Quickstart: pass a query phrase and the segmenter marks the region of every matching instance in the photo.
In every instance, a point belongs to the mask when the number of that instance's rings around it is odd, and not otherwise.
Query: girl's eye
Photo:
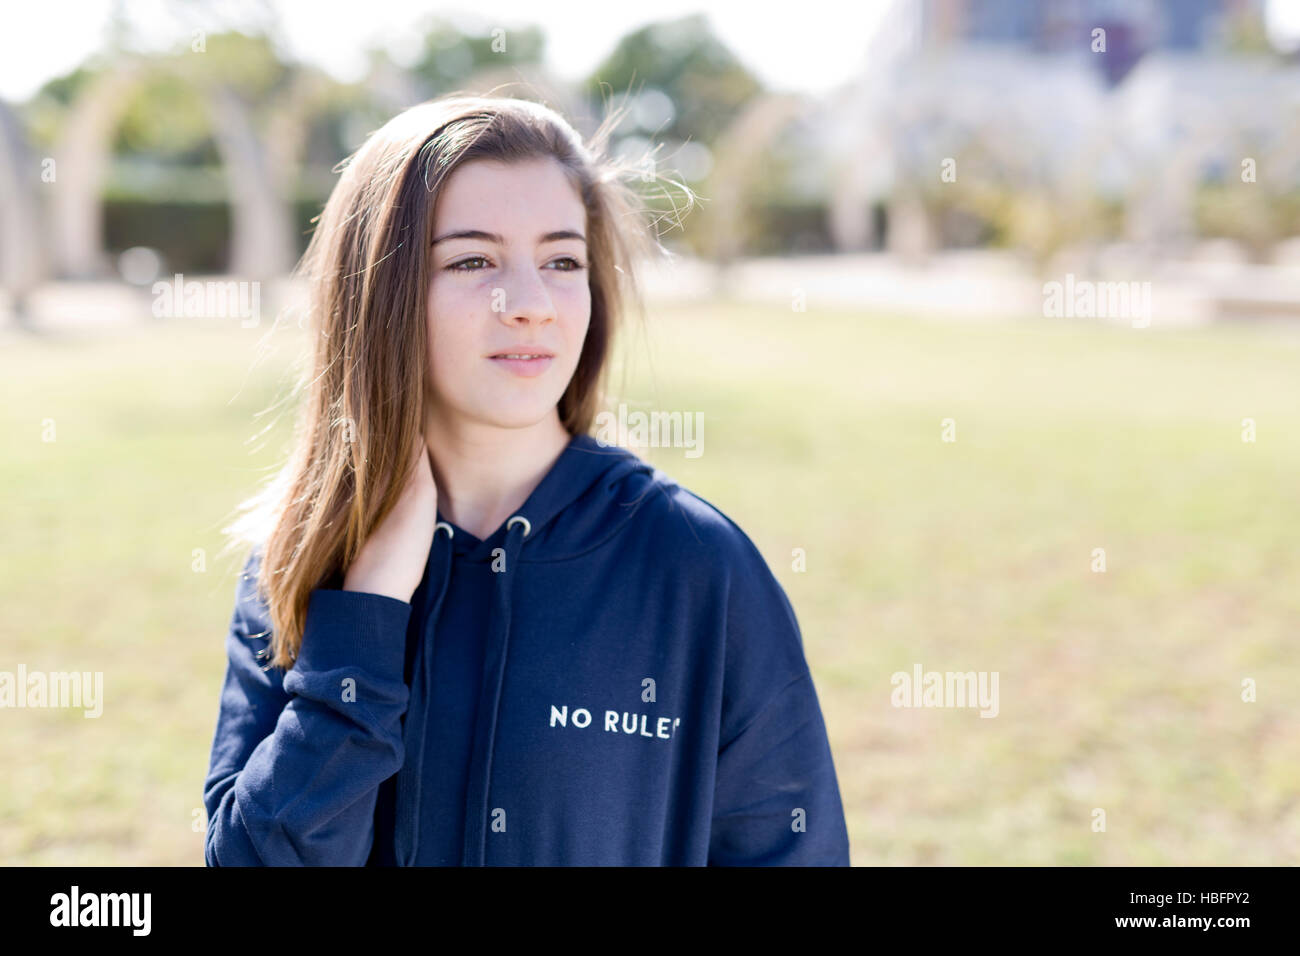
[[[469,263],[488,263],[486,257],[480,256],[473,256],[445,267],[450,271],[479,271],[487,266],[468,267]],[[561,263],[567,264],[562,268],[558,268],[557,271],[579,271],[586,267],[579,260],[570,255],[554,261],[553,265]]]

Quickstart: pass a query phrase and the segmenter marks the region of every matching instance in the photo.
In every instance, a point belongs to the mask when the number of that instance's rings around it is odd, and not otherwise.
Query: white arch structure
[[[38,191],[40,180],[40,166],[28,148],[19,118],[7,104],[0,102],[0,229],[0,288],[6,289],[18,304],[32,290],[49,277],[50,265]]]
[[[101,197],[103,183],[111,155],[112,138],[130,97],[156,68],[136,62],[97,76],[75,101],[55,151],[57,178],[50,191],[53,250],[59,273],[72,278],[103,275],[107,270],[102,247],[103,215]],[[288,272],[296,258],[292,213],[282,187],[285,176],[276,166],[272,151],[258,132],[249,108],[237,94],[225,86],[215,85],[201,90],[211,117],[214,138],[225,169],[232,212],[230,272],[251,278],[267,278]]]

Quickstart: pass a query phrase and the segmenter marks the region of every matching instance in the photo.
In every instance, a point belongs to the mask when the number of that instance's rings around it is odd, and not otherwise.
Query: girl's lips
[[[552,355],[528,359],[515,359],[492,357],[491,361],[515,375],[522,377],[536,377],[548,369],[553,361]]]

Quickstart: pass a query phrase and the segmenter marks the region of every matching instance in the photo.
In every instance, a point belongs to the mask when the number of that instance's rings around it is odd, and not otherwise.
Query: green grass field
[[[795,605],[830,733],[856,864],[1294,864],[1300,860],[1300,548],[1300,329],[1271,326],[1182,330],[1099,327],[1048,320],[956,324],[817,309],[804,313],[721,304],[654,311],[645,352],[627,366],[633,407],[704,412],[704,455],[654,448],[645,456],[739,523],[762,550]],[[183,320],[103,333],[5,339],[0,349],[4,381],[4,546],[0,549],[1,669],[103,671],[103,717],[56,709],[1,711],[0,862],[11,864],[203,864],[202,788],[216,715],[236,563],[216,559],[228,512],[278,461],[292,421],[254,418],[282,392],[300,332],[288,331],[265,361],[254,364],[263,329]],[[891,707],[891,673],[925,670],[999,672],[1000,714],[990,720],[971,710]],[[1256,421],[1257,442],[1242,442],[1242,419]],[[1091,571],[1094,548],[1105,548],[1106,573]],[[1242,702],[1245,678],[1256,681],[1258,700]],[[1094,808],[1106,811],[1106,832],[1092,831]],[[956,441],[941,441],[942,420],[954,420]],[[806,572],[791,569],[795,548],[806,552]],[[195,548],[207,554],[206,572],[192,571]]]

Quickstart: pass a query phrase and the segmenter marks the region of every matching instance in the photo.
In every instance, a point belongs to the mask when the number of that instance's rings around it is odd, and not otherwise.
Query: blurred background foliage
[[[1116,55],[1097,59],[1078,42],[1091,14],[1065,24],[1037,9],[1011,10],[986,0],[905,0],[894,5],[857,81],[821,100],[769,91],[701,14],[651,22],[622,36],[586,78],[561,84],[546,71],[546,31],[535,23],[498,31],[431,14],[399,64],[384,47],[367,50],[367,75],[349,84],[283,54],[274,17],[254,36],[233,30],[203,36],[202,56],[185,39],[170,53],[135,51],[128,22],[109,29],[107,47],[17,107],[33,149],[50,156],[74,117],[77,98],[114,70],[140,69],[113,130],[103,197],[107,252],[120,252],[126,243],[165,250],[168,270],[217,272],[230,267],[230,184],[214,129],[210,94],[216,88],[237,96],[269,147],[285,201],[291,206],[297,253],[306,247],[311,217],[330,194],[336,164],[402,107],[458,89],[547,98],[588,135],[612,107],[628,108],[613,140],[621,157],[651,156],[657,173],[691,187],[705,201],[681,224],[671,213],[684,199],[668,182],[638,183],[675,247],[719,264],[750,255],[988,247],[1014,250],[1042,270],[1061,251],[1119,241],[1227,239],[1253,261],[1265,261],[1279,242],[1300,232],[1300,101],[1274,96],[1275,82],[1296,74],[1295,56],[1269,46],[1261,2],[1197,1],[1197,26],[1166,25],[1166,34],[1140,41],[1141,16],[1108,14]],[[1262,172],[1249,191],[1236,190],[1240,156],[1257,156]],[[960,156],[960,190],[939,176],[937,161]],[[1131,142],[1147,128],[1154,101],[1163,119],[1146,144]],[[1221,143],[1207,141],[1196,116],[1219,122]],[[1200,70],[1207,88],[1168,94]],[[1078,107],[1050,114],[1050,104],[1072,95]],[[1054,137],[1042,138],[1042,122],[1058,127]],[[1214,71],[1231,79],[1215,93]]]

